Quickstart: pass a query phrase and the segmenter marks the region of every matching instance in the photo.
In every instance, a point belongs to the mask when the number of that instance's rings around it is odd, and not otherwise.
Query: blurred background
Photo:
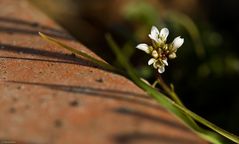
[[[121,47],[123,52],[136,68],[141,76],[152,82],[155,75],[155,71],[152,67],[147,66],[147,62],[150,57],[141,51],[136,50],[135,46],[139,43],[150,43],[148,36],[152,25],[156,26],[160,29],[163,27],[168,27],[170,31],[168,42],[171,42],[175,36],[181,35],[185,39],[185,43],[177,52],[177,59],[170,61],[163,76],[167,83],[173,83],[176,91],[188,108],[223,128],[238,135],[239,131],[239,53],[238,41],[239,23],[237,20],[239,17],[238,9],[239,5],[239,0],[141,0],[53,0],[49,1],[29,0],[35,5],[54,19],[74,36],[82,43],[113,65],[117,65],[114,55],[108,47],[105,38],[105,33],[110,33]]]

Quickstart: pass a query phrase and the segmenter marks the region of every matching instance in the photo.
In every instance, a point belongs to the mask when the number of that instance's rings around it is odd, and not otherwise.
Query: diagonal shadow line
[[[23,29],[10,27],[0,26],[0,32],[11,33],[11,34],[18,33],[25,34],[34,35],[38,36],[39,35],[38,33],[39,31],[44,33],[52,37],[55,37],[68,40],[75,40],[74,38],[70,36],[65,33],[62,33],[50,32],[46,30],[40,29],[33,30]]]
[[[95,88],[80,86],[75,86],[65,85],[55,84],[37,83],[32,82],[14,81],[5,81],[11,83],[30,85],[39,86],[40,86],[55,90],[57,90],[66,92],[79,94],[83,94],[94,97],[98,97],[102,98],[119,100],[121,101],[125,101],[129,102],[146,106],[157,109],[159,109],[166,112],[166,110],[156,103],[153,103],[153,100],[145,95],[137,93],[124,91],[118,90],[103,89]]]
[[[19,25],[32,27],[35,28],[39,28],[51,31],[56,33],[63,34],[65,33],[61,30],[56,29],[46,26],[40,24],[36,22],[27,21],[19,19],[8,17],[0,17],[0,22],[3,23],[3,22],[6,23],[15,24]]]
[[[31,142],[19,140],[4,138],[0,138],[0,144],[40,144],[36,142]]]
[[[154,116],[149,114],[134,110],[132,110],[122,107],[115,109],[112,111],[122,115],[136,117],[138,118],[147,120],[153,122],[158,123],[172,127],[176,129],[178,129],[182,130],[186,132],[190,132],[191,134],[191,132],[187,127],[180,123],[176,123],[175,121],[170,121],[166,119],[164,119],[160,117]]]
[[[169,135],[163,134],[147,133],[137,132],[133,132],[131,133],[124,133],[113,136],[113,140],[118,144],[127,144],[136,143],[141,141],[154,142],[165,144],[198,144],[200,143],[196,141],[196,139],[185,138],[177,136],[176,137],[172,136],[170,137]]]
[[[57,52],[53,52],[44,50],[37,49],[26,47],[14,46],[7,44],[0,44],[0,51],[5,51],[9,52],[18,53],[28,54],[40,56],[51,58],[59,59],[63,60],[67,60],[77,62],[78,64],[90,67],[92,67],[100,69],[107,71],[110,71],[100,67],[93,63],[88,60],[80,58],[81,57],[73,57],[68,54],[61,53]]]
[[[15,46],[7,44],[0,44],[1,48],[0,47],[0,51],[5,51],[9,52],[18,53],[28,54],[41,56],[53,58],[60,59],[72,60],[73,59],[69,57],[65,54],[57,52],[53,52],[44,50],[37,49],[26,47],[19,46]]]
[[[166,110],[159,105],[155,103],[155,104],[152,103],[152,99],[151,98],[144,95],[132,92],[130,92],[118,90],[102,89],[94,88],[80,86],[76,86],[62,85],[56,84],[36,83],[31,82],[13,81],[6,81],[10,83],[21,84],[30,85],[46,87],[54,90],[58,90],[66,92],[81,94],[85,94],[92,97],[97,97],[110,99],[114,99],[122,101],[126,101],[132,103],[138,104],[153,108],[158,109],[161,111],[166,112]],[[142,114],[144,113],[133,111],[135,112],[125,112],[125,110],[119,109],[114,110],[119,113],[121,113],[132,116],[138,116],[136,117],[142,118],[167,125],[173,128],[182,130],[186,132],[190,132],[187,128],[182,125],[178,124],[177,123],[172,121],[168,121],[165,119],[157,117],[152,116],[147,114]]]
[[[11,57],[7,56],[9,57],[1,56],[0,55],[0,59],[9,59],[16,60],[31,61],[35,61],[48,62],[57,63],[72,64],[76,64],[76,65],[81,63],[78,62],[65,61],[61,60],[51,60],[45,59],[33,58],[29,58],[15,57]]]

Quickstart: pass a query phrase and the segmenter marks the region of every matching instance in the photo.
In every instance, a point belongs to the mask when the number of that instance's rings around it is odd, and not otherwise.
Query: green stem
[[[231,140],[236,143],[239,143],[239,137],[233,134],[228,132],[212,123],[203,118],[196,114],[186,108],[182,107],[179,105],[174,103],[173,105],[178,108],[182,110],[184,113],[189,115],[199,122],[200,123],[208,127],[217,132],[223,136]]]
[[[62,43],[55,39],[40,32],[39,31],[39,35],[44,39],[52,43],[57,45],[70,51],[75,54],[83,57],[86,58],[92,62],[106,69],[114,72],[121,73],[121,72],[111,65],[96,59],[93,57],[81,51],[75,49]]]
[[[158,82],[163,89],[163,91],[164,89],[166,93],[178,104],[182,106],[184,106],[183,102],[182,102],[175,92],[171,90],[172,89],[168,87],[168,86],[164,81],[161,76],[160,74],[157,79]]]
[[[157,81],[163,89],[172,99],[173,100],[178,104],[181,106],[186,108],[185,106],[176,93],[165,83],[160,74],[159,76],[158,74]],[[200,130],[202,130],[194,120],[189,116],[187,116],[192,125],[194,125],[195,129]]]
[[[158,80],[156,80],[152,85],[153,88],[155,88],[158,83]]]

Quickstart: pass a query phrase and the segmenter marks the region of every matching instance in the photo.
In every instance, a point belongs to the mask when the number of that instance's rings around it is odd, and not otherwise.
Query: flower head
[[[163,73],[165,70],[165,66],[168,66],[168,64],[167,60],[176,58],[176,53],[178,48],[181,47],[184,42],[184,39],[179,36],[174,39],[172,43],[168,44],[166,43],[168,35],[169,35],[169,31],[167,28],[163,28],[159,31],[156,26],[152,26],[151,31],[152,32],[148,35],[149,37],[152,41],[152,45],[148,45],[144,43],[141,43],[135,47],[151,55],[153,57],[148,61],[148,65],[153,65],[154,68],[158,70],[159,73]]]

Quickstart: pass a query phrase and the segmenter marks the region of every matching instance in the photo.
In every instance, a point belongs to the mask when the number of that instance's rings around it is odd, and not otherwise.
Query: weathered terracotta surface
[[[0,143],[7,142],[15,142],[18,144],[131,144],[135,143],[140,144],[202,144],[206,143],[187,128],[177,119],[152,100],[142,91],[130,81],[123,77],[103,70],[81,58],[76,58],[69,53],[44,41],[38,36],[37,32],[40,31],[50,34],[75,47],[93,54],[88,49],[77,42],[55,23],[24,0],[1,0],[0,3]]]

